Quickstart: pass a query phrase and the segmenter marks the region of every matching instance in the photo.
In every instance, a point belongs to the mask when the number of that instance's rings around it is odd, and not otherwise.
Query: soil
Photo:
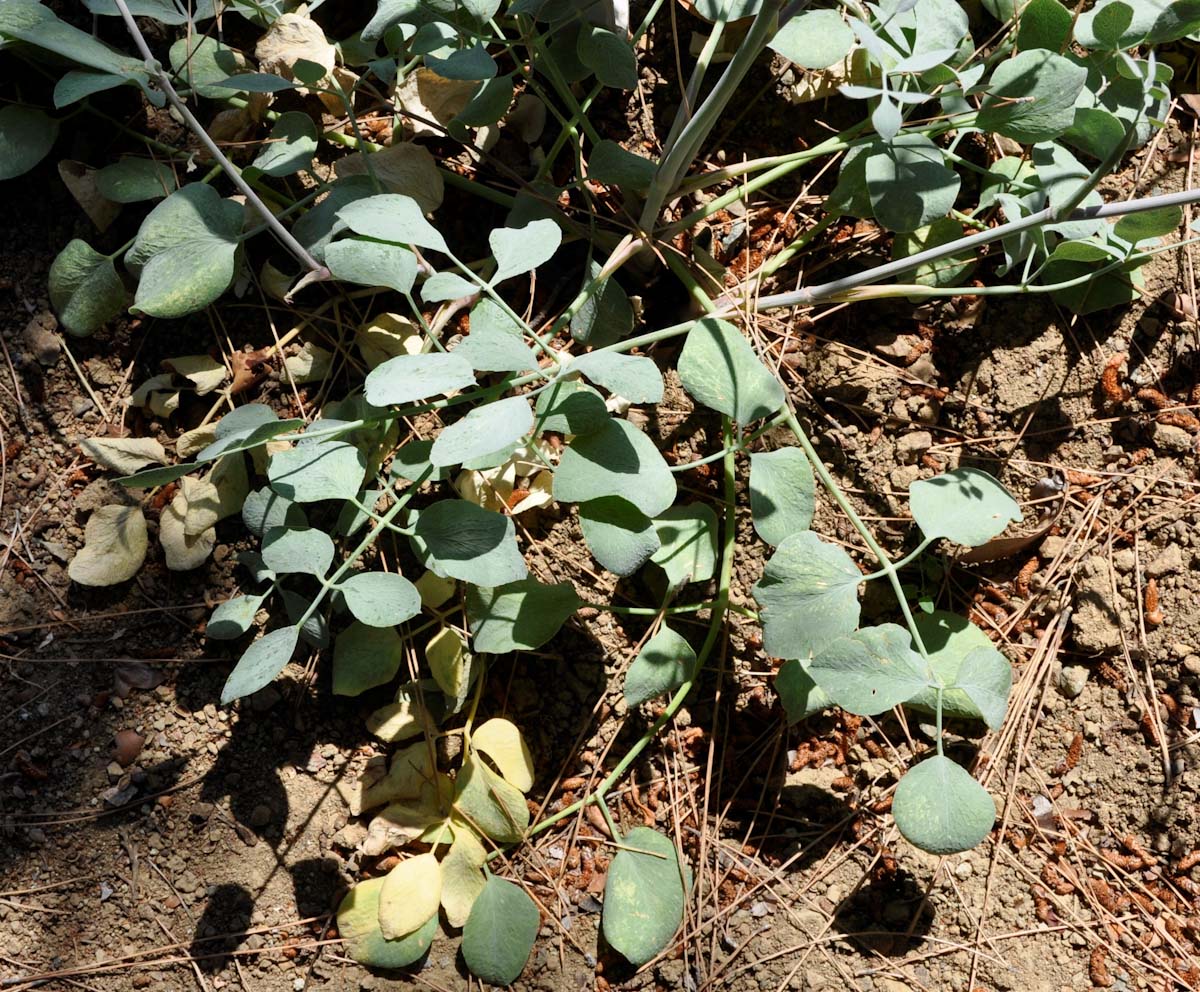
[[[722,989],[1023,990],[1200,988],[1200,794],[1200,592],[1196,429],[1183,418],[1161,417],[1154,396],[1194,411],[1200,361],[1198,324],[1169,303],[1192,284],[1186,254],[1151,264],[1142,301],[1078,320],[1040,299],[972,299],[944,305],[868,304],[805,323],[763,318],[755,332],[782,372],[830,467],[892,551],[912,544],[904,497],[910,482],[965,463],[997,472],[1028,504],[1029,541],[993,560],[916,577],[940,606],[963,610],[1004,648],[1015,669],[1009,720],[996,735],[956,727],[952,753],[976,763],[1001,812],[996,830],[979,850],[943,859],[920,853],[900,839],[887,811],[898,772],[930,745],[916,718],[860,721],[834,711],[788,729],[771,687],[772,666],[750,621],[731,616],[726,644],[691,702],[617,790],[613,812],[625,827],[650,822],[677,837],[697,876],[680,944],[639,974],[597,944],[604,873],[603,823],[584,816],[518,850],[506,868],[528,884],[546,909],[539,941],[516,989]],[[202,315],[179,323],[119,321],[87,340],[60,336],[45,291],[48,264],[72,236],[114,250],[128,233],[121,225],[98,237],[49,168],[0,186],[9,235],[0,249],[0,331],[12,377],[0,378],[0,655],[6,671],[0,699],[0,988],[331,990],[470,987],[453,937],[439,936],[424,964],[406,974],[371,973],[343,957],[329,915],[353,880],[388,864],[357,852],[363,831],[338,790],[384,749],[367,737],[362,718],[379,699],[333,697],[327,668],[292,664],[279,682],[232,709],[217,705],[234,653],[202,634],[211,606],[237,589],[236,551],[248,546],[237,519],[221,524],[213,557],[194,572],[169,572],[154,537],[161,504],[148,494],[124,495],[78,451],[79,439],[106,434],[159,437],[167,448],[206,411],[191,405],[166,422],[124,404],[164,358],[213,348],[213,328]],[[484,699],[523,727],[540,773],[532,797],[550,813],[568,803],[648,726],[653,710],[628,711],[619,680],[648,624],[586,609],[549,646],[496,666]],[[144,500],[152,550],[136,579],[102,590],[72,585],[66,571],[93,508],[125,497]],[[590,601],[644,602],[637,586],[595,571],[571,513],[552,508],[521,518],[530,566],[543,580],[571,580]],[[713,420],[696,412],[672,375],[659,408],[629,414],[681,463],[715,448]],[[1156,146],[1137,155],[1109,192],[1180,187],[1188,143],[1173,123]],[[733,602],[750,607],[765,551],[741,520]],[[230,306],[218,333],[248,350],[272,341],[256,312]],[[856,536],[826,502],[813,526],[859,553]],[[696,500],[716,493],[716,473],[699,469],[681,475],[682,490]],[[868,618],[892,618],[890,598],[871,584],[864,600]],[[255,398],[287,403],[276,360]],[[700,639],[704,615],[678,628]],[[653,352],[669,367],[676,348]]]

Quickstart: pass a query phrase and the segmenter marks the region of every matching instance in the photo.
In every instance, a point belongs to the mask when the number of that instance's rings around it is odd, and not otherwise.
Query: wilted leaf
[[[507,782],[522,792],[528,792],[533,786],[535,770],[532,757],[517,726],[510,721],[500,718],[494,718],[485,722],[471,733],[471,746],[488,757],[495,765]]]
[[[423,213],[432,213],[441,205],[444,193],[443,179],[433,155],[424,146],[409,142],[397,142],[368,155],[361,151],[338,158],[335,169],[339,178],[358,175],[367,175],[369,170],[387,192],[405,195],[415,200]]]
[[[382,934],[386,939],[396,939],[415,931],[431,916],[437,913],[441,897],[441,866],[431,852],[403,860],[385,877],[379,896],[379,921]]]
[[[68,575],[73,581],[86,586],[108,586],[124,582],[135,575],[143,562],[148,544],[146,521],[139,506],[108,505],[94,511],[86,525],[84,547],[74,556],[68,567]]]
[[[396,969],[407,967],[420,959],[428,950],[438,930],[438,920],[436,909],[425,923],[412,932],[396,940],[389,940],[383,936],[379,921],[379,909],[380,895],[387,878],[374,878],[361,881],[353,887],[340,904],[337,915],[338,935],[345,940],[345,953],[359,963],[373,968]]]
[[[87,457],[100,466],[124,474],[131,474],[149,464],[166,464],[168,459],[165,451],[159,442],[152,438],[126,438],[96,437],[80,441],[80,448]]]

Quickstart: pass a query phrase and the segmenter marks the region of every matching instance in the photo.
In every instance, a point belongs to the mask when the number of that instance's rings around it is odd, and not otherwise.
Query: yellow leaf
[[[528,792],[533,785],[534,769],[532,757],[517,727],[508,720],[496,718],[486,722],[473,732],[471,739],[473,747],[490,758],[507,781],[522,792]]]
[[[455,831],[455,838],[449,852],[441,863],[443,883],[441,898],[441,903],[446,913],[447,922],[453,927],[461,927],[465,924],[475,900],[484,887],[486,880],[482,867],[486,859],[486,851],[471,829],[459,826]]]
[[[465,646],[461,636],[453,628],[445,627],[430,639],[426,648],[426,656],[433,676],[438,685],[447,696],[456,701],[465,695],[468,667],[464,662]]]
[[[436,913],[440,904],[442,885],[441,867],[432,852],[404,860],[385,877],[379,900],[379,919],[381,931],[386,939],[396,939],[414,931]]]
[[[417,589],[424,607],[436,608],[441,606],[456,592],[456,580],[440,577],[431,571],[427,571],[414,583]]]
[[[432,780],[434,771],[432,748],[423,738],[396,753],[385,776],[366,785],[361,781],[348,798],[353,816],[378,806],[404,799],[412,799],[419,796],[423,786]]]
[[[398,691],[396,702],[382,707],[370,714],[366,721],[369,732],[385,741],[394,743],[406,740],[416,736],[424,731],[429,721],[415,688],[407,684]]]

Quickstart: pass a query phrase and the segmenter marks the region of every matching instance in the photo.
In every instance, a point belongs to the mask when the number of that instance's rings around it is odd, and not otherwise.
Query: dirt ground
[[[1145,298],[1132,308],[1074,320],[1039,297],[915,307],[900,302],[831,312],[812,325],[763,317],[754,332],[783,373],[829,464],[891,547],[908,534],[903,495],[912,481],[964,463],[995,471],[1027,504],[1025,538],[999,559],[921,578],[940,605],[964,610],[1005,649],[1016,676],[1008,721],[998,734],[957,738],[953,750],[978,764],[1002,814],[988,842],[968,854],[935,859],[901,841],[887,811],[898,770],[928,742],[917,722],[827,714],[788,730],[771,688],[771,666],[749,621],[732,619],[726,648],[664,740],[639,762],[612,810],[626,826],[647,821],[679,837],[697,876],[680,944],[637,975],[597,944],[605,864],[601,827],[587,818],[548,832],[507,864],[548,909],[537,948],[516,989],[720,989],[1023,990],[1200,988],[1200,603],[1197,454],[1200,326],[1171,294],[1196,296],[1188,257],[1167,255],[1148,270]],[[66,572],[90,511],[118,492],[78,451],[80,438],[120,432],[158,436],[169,449],[196,410],[164,423],[123,405],[164,357],[210,348],[214,328],[202,315],[177,325],[120,322],[89,340],[59,339],[44,295],[49,261],[72,236],[95,236],[49,169],[0,186],[7,235],[0,249],[0,429],[0,834],[0,989],[209,990],[471,988],[453,939],[440,935],[423,965],[404,975],[372,974],[342,956],[328,914],[354,879],[387,866],[356,852],[362,832],[338,790],[377,752],[362,723],[377,698],[335,699],[326,673],[292,665],[282,680],[234,709],[216,705],[231,653],[202,635],[209,608],[237,587],[240,522],[222,523],[212,559],[193,573],[168,572],[156,541],[137,579],[102,591],[70,584]],[[541,777],[532,795],[552,813],[646,725],[648,713],[626,711],[617,677],[646,627],[632,619],[586,611],[544,650],[496,667],[485,697],[527,733]],[[531,566],[544,579],[571,579],[588,598],[637,596],[592,571],[569,513],[551,508],[527,523]],[[712,450],[705,425],[676,385],[644,425],[683,462]],[[1177,188],[1186,175],[1186,141],[1172,128],[1115,185]],[[744,523],[734,601],[750,607],[763,556]],[[235,346],[259,347],[271,332],[229,312]],[[823,503],[815,527],[855,548],[854,533]],[[718,481],[698,470],[682,486],[701,499]],[[866,617],[890,617],[891,604],[869,587]],[[259,398],[280,399],[277,360]],[[159,507],[147,498],[152,537]]]

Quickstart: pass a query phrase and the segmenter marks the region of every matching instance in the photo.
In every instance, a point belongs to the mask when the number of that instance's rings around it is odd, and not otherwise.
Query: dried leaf
[[[167,464],[167,455],[161,444],[153,438],[113,438],[97,437],[80,441],[80,448],[87,457],[100,466],[125,475],[132,474],[149,464]]]
[[[425,66],[408,74],[396,91],[396,101],[406,113],[404,118],[407,126],[412,128],[414,136],[429,135],[442,136],[445,128],[468,104],[478,86],[478,81],[446,79]],[[442,127],[431,126],[423,121],[434,121]]]
[[[419,327],[412,321],[398,314],[384,313],[372,318],[358,327],[355,337],[355,341],[363,358],[369,369],[373,369],[387,360],[403,355],[416,355],[423,352],[425,343]]]
[[[71,579],[79,584],[94,587],[114,585],[132,578],[136,573],[144,560],[148,544],[146,523],[140,507],[109,505],[98,508],[89,519],[85,531],[85,545],[70,562],[68,573]]]
[[[335,169],[338,178],[368,174],[367,165],[387,192],[406,195],[416,200],[423,213],[431,213],[441,205],[444,191],[443,180],[432,154],[424,147],[411,142],[401,142],[389,146],[368,156],[360,151],[338,160]]]
[[[219,388],[226,379],[227,371],[224,365],[207,355],[189,355],[165,360],[163,364],[188,380],[193,384],[197,396],[202,396]]]
[[[295,78],[294,67],[297,61],[303,60],[323,66],[327,76],[335,69],[336,49],[327,39],[322,29],[305,13],[284,13],[275,19],[256,45],[255,56],[258,61],[260,71],[277,75],[290,80]],[[299,92],[307,92],[302,86]]]

